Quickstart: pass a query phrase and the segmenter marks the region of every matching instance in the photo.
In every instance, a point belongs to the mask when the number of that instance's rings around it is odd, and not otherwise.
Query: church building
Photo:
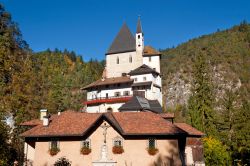
[[[20,135],[24,138],[24,157],[25,165],[30,166],[49,166],[53,165],[62,158],[69,161],[71,166],[187,166],[204,166],[203,149],[201,138],[204,134],[186,123],[174,123],[174,114],[164,112],[162,108],[162,88],[160,66],[161,53],[149,46],[144,46],[144,36],[141,25],[141,22],[139,18],[137,25],[135,37],[130,31],[126,24],[124,24],[106,53],[106,66],[103,72],[102,78],[82,88],[87,91],[87,100],[83,103],[86,109],[79,111],[68,110],[61,113],[50,115],[48,110],[44,109],[40,109],[40,118],[21,123],[27,130]]]
[[[162,104],[162,89],[160,69],[160,64],[161,54],[156,50],[150,46],[144,46],[144,33],[143,33],[140,19],[139,18],[137,25],[135,37],[130,31],[126,24],[124,24],[112,43],[105,55],[106,55],[106,66],[102,78],[81,89],[88,91],[87,92],[87,99],[84,103],[86,107],[86,112],[92,113],[103,112],[113,112],[124,111],[124,109],[119,109],[126,103],[131,100],[136,100],[135,96],[139,96],[148,107],[144,109],[150,109],[151,105],[161,108]],[[137,112],[141,110],[133,110]]]

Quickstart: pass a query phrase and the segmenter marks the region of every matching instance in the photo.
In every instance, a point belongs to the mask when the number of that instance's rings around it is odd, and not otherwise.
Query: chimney
[[[48,126],[49,124],[49,116],[44,116],[43,119],[43,126]]]
[[[58,116],[61,115],[61,111],[58,111]]]
[[[47,109],[41,109],[40,112],[40,120],[43,120],[43,117],[46,116],[47,116]]]

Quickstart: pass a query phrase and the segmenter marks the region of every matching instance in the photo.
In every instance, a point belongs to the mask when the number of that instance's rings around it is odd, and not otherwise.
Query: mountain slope
[[[195,56],[201,49],[204,52],[211,66],[211,74],[214,85],[215,93],[217,102],[222,97],[226,89],[236,90],[240,88],[244,89],[249,97],[250,81],[250,25],[244,22],[238,26],[235,26],[230,29],[203,36],[189,41],[180,45],[175,48],[162,50],[163,57],[161,63],[161,70],[163,74],[163,91],[165,103],[167,108],[172,108],[178,105],[183,105],[187,104],[187,101],[191,92],[192,74],[192,70]]]

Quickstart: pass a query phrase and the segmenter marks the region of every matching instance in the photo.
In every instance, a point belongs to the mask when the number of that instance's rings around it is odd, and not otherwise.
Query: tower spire
[[[136,33],[142,33],[141,21],[140,18],[141,16],[139,14],[138,19],[136,31]]]

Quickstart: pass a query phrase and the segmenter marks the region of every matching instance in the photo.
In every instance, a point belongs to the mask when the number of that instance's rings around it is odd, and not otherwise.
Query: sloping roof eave
[[[86,90],[90,88],[101,86],[116,84],[123,83],[128,83],[133,82],[133,79],[131,79],[127,77],[117,77],[113,78],[106,78],[104,81],[98,80],[80,89],[82,90]],[[113,80],[113,82],[104,82],[107,80]],[[119,81],[115,80],[115,79],[119,79],[120,78],[125,80],[121,80]],[[126,78],[127,80],[124,79]]]

